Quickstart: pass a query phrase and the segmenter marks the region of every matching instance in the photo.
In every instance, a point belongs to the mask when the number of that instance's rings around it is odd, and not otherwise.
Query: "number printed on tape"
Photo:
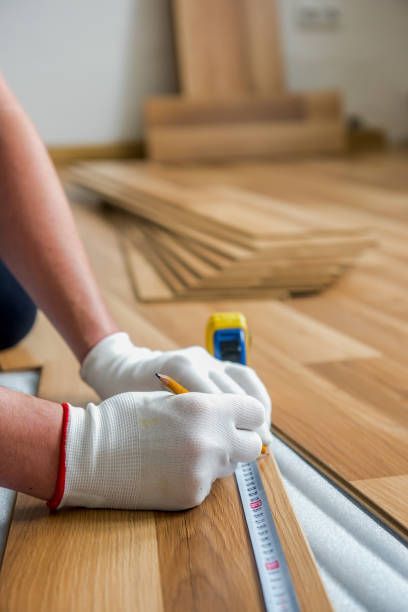
[[[293,585],[280,542],[279,538],[260,475],[257,463],[239,464],[235,474],[247,524],[265,603],[265,607],[268,612],[277,611],[295,612],[299,610]]]

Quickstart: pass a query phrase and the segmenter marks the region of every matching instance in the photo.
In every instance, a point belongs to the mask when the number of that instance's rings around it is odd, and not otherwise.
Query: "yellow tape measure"
[[[241,312],[219,312],[211,315],[208,321],[206,331],[206,347],[209,353],[215,356],[217,359],[230,361],[243,364],[247,364],[249,355],[249,336],[246,318]]]

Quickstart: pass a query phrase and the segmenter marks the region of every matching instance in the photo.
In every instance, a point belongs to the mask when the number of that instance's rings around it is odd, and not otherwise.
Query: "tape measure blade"
[[[243,508],[264,598],[266,612],[298,612],[299,608],[291,577],[289,571],[263,485],[257,464],[253,463],[239,464],[235,474]]]
[[[297,612],[299,609],[292,581],[260,475],[257,463],[239,464],[235,474],[258,572],[267,612]],[[215,349],[214,337],[217,330],[228,331],[236,331],[240,329],[245,333],[235,336],[235,342],[240,344],[241,363],[246,364],[247,350],[248,328],[245,316],[238,312],[219,312],[212,315],[208,321],[206,334],[208,351],[213,354]],[[222,350],[217,357],[222,360]]]

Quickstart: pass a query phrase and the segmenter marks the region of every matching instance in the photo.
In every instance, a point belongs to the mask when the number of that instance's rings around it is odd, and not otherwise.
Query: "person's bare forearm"
[[[33,126],[0,76],[0,256],[31,296],[60,332],[80,361],[99,340],[118,330],[105,306],[98,289],[76,229],[67,200],[45,149]]]
[[[0,485],[21,492],[46,500],[52,498],[57,478],[62,422],[62,407],[58,404],[19,393],[0,387]]]

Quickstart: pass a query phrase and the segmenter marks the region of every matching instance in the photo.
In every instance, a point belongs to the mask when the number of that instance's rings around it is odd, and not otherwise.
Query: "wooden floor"
[[[183,182],[236,185],[301,204],[317,214],[369,226],[375,231],[379,245],[368,252],[335,286],[320,295],[287,301],[251,300],[210,303],[142,304],[135,300],[115,231],[95,208],[75,205],[75,214],[103,293],[121,325],[129,330],[135,342],[157,349],[202,342],[206,318],[213,310],[239,308],[248,316],[253,336],[252,359],[274,397],[273,420],[276,433],[404,538],[408,532],[408,378],[407,371],[408,312],[407,273],[408,247],[408,155],[398,154],[357,159],[273,165],[264,164],[203,168],[187,174],[181,167],[167,172]],[[203,506],[188,513],[139,513],[75,510],[50,517],[39,502],[20,495],[0,580],[0,608],[11,611],[57,609],[71,610],[140,609],[158,610],[193,609],[261,609],[259,590],[233,479],[217,482],[213,493]],[[34,333],[18,349],[0,354],[0,367],[7,369],[37,365],[42,367],[40,395],[81,404],[95,396],[78,378],[76,361],[42,317]],[[309,552],[287,502],[272,459],[261,465],[303,610],[322,610],[330,608]]]

